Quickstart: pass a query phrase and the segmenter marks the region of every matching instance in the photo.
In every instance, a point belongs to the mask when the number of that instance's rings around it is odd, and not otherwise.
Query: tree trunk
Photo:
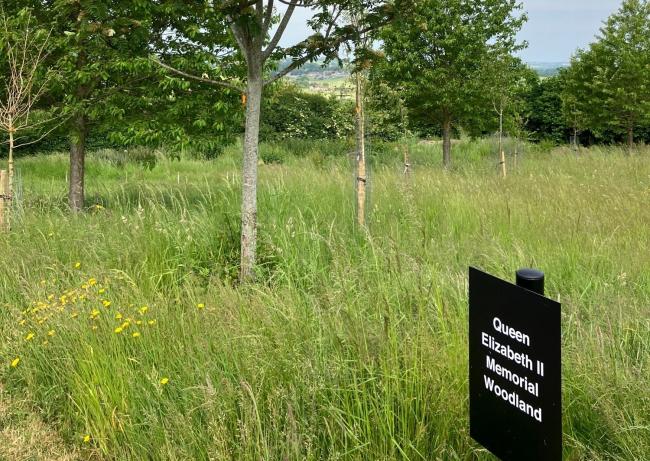
[[[629,152],[630,154],[634,146],[634,128],[632,124],[631,123],[628,127],[627,132],[627,143]]]
[[[6,170],[0,170],[0,230],[4,231],[9,229],[9,219],[7,215],[8,214],[6,210],[8,201],[7,198],[9,194],[8,189],[8,175]]]
[[[83,210],[85,197],[84,190],[85,154],[86,140],[88,128],[85,115],[78,115],[75,120],[70,141],[71,143],[70,149],[69,202],[70,209],[74,212],[79,212]]]
[[[443,124],[443,164],[444,168],[449,168],[451,165],[451,145],[452,125],[450,117],[445,117]]]
[[[357,164],[357,179],[356,183],[357,189],[357,221],[359,226],[363,227],[366,223],[366,199],[367,179],[365,147],[365,118],[363,96],[363,86],[361,74],[357,71],[356,78],[356,125],[357,147],[357,154],[356,158]]]
[[[7,177],[2,179],[4,181],[0,189],[0,193],[5,195],[2,199],[5,204],[2,211],[3,214],[2,219],[2,224],[5,229],[9,230],[11,227],[14,195],[13,191],[14,187],[14,161],[13,154],[15,145],[14,136],[15,129],[10,121],[9,134],[8,170],[7,173]]]
[[[262,64],[260,59],[258,66],[251,58],[248,63],[249,70],[248,74],[245,129],[243,159],[243,174],[241,220],[241,249],[240,272],[240,282],[245,283],[254,280],[255,276],[257,221],[257,170],[258,162],[259,130],[263,84]]]
[[[410,163],[409,148],[408,144],[404,143],[403,146],[404,171],[404,175],[408,176],[410,173]]]
[[[14,171],[14,160],[13,155],[15,142],[14,141],[14,133],[15,129],[11,125],[9,128],[9,142],[8,165],[8,190],[4,192],[9,198],[10,208],[11,210],[11,200],[13,200]]]
[[[503,108],[501,105],[499,113],[499,155],[502,178],[507,176],[506,165],[505,153],[503,149]]]

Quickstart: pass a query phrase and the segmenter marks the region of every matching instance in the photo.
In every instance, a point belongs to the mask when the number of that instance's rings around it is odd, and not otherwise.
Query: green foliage
[[[503,132],[517,137],[523,137],[524,120],[527,114],[526,96],[531,90],[531,83],[537,81],[538,77],[535,72],[522,62],[520,58],[513,56],[505,50],[496,49],[489,54],[479,77],[487,102],[487,106],[478,106],[466,116],[464,127],[471,135],[476,136],[498,132],[500,128],[500,118],[503,118]]]
[[[571,68],[566,72],[567,84],[564,93],[564,111],[566,116],[578,130],[587,127],[602,137],[611,133],[619,139],[626,139],[629,144],[634,143],[634,130],[650,126],[650,3],[646,0],[625,0],[619,11],[609,17],[601,30],[601,35],[595,43],[591,44],[588,50],[580,51],[572,60]]]
[[[414,10],[404,11],[397,21],[382,33],[383,47],[385,59],[375,74],[375,78],[388,82],[395,90],[403,93],[408,107],[412,109],[412,117],[424,117],[436,123],[448,121],[459,122],[465,119],[478,107],[490,107],[481,79],[484,69],[483,64],[489,61],[493,54],[508,53],[518,48],[513,38],[526,17],[515,15],[520,7],[514,0],[484,0],[478,1],[456,0],[442,3],[431,0],[416,3]]]
[[[387,141],[395,141],[409,134],[412,127],[409,126],[408,109],[405,102],[403,92],[398,88],[393,87],[390,83],[374,76],[371,70],[371,77],[366,93],[367,103],[366,107],[367,117],[367,131],[370,137],[374,139],[379,139]]]
[[[531,80],[529,93],[526,96],[527,111],[526,112],[526,127],[532,140],[541,141],[545,139],[549,139],[558,144],[566,143],[568,140],[568,125],[562,111],[563,107],[562,102],[562,94],[564,87],[564,79],[560,76],[555,76],[542,79],[537,79]]]
[[[262,112],[261,137],[264,140],[282,140],[291,138],[304,139],[331,139],[344,138],[350,135],[354,131],[353,105],[348,101],[338,99],[334,97],[326,97],[321,95],[306,93],[291,85],[278,85],[270,90],[264,101]]]
[[[280,164],[284,163],[287,158],[290,154],[282,145],[276,144],[264,144],[264,143],[260,145],[260,157],[262,161],[266,164]]]

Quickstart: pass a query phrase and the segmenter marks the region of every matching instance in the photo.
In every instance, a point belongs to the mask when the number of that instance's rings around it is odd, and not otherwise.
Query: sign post
[[[504,461],[560,461],[562,457],[561,350],[560,304],[544,297],[544,274],[536,270],[524,269],[517,271],[517,286],[473,268],[469,269],[469,377],[470,399],[470,436]]]

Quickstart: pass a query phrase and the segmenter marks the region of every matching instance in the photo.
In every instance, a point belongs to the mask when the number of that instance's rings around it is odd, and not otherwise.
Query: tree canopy
[[[616,134],[624,136],[630,148],[634,143],[634,133],[636,129],[649,123],[650,119],[650,3],[646,0],[625,0],[619,11],[609,17],[601,29],[599,38],[586,50],[578,52],[572,60],[571,67],[566,74],[567,85],[564,91],[564,111],[575,126],[587,126],[598,134],[610,130]]]
[[[395,22],[382,33],[384,56],[383,72],[375,74],[378,78],[388,80],[403,88],[408,104],[414,112],[423,114],[442,126],[444,141],[443,157],[446,167],[451,163],[451,134],[452,126],[471,116],[476,107],[487,105],[484,88],[481,83],[488,64],[502,54],[510,54],[518,48],[515,36],[526,18],[519,14],[521,7],[515,0],[453,0],[445,2],[425,0],[416,4],[413,9],[398,15]]]

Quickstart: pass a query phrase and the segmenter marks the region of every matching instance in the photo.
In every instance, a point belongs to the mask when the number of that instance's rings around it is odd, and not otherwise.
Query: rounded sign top
[[[544,273],[536,269],[525,268],[523,269],[519,269],[516,273],[516,284],[519,286],[535,292],[541,295],[544,295]]]

